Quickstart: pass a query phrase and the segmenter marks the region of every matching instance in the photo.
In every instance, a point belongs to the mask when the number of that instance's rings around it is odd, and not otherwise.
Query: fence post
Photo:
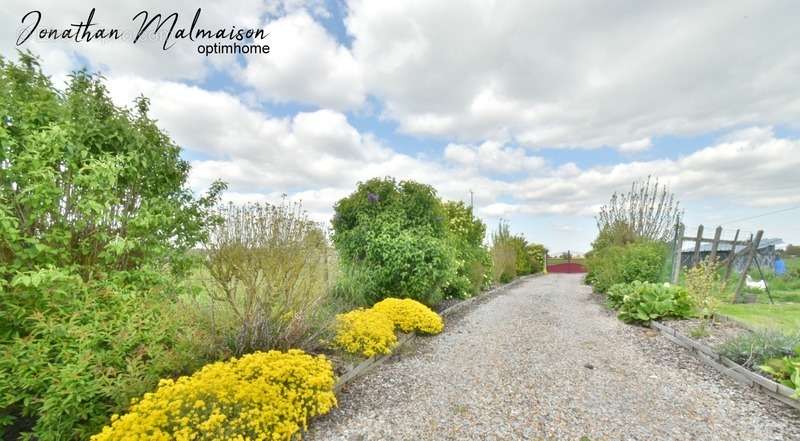
[[[725,274],[723,281],[723,288],[727,285],[732,269],[736,254],[736,248],[740,231],[741,230],[737,229],[735,234],[727,262],[727,266]]]
[[[703,230],[704,228],[702,224],[698,228],[693,257],[692,260],[692,267],[696,266],[699,262],[700,250],[701,244],[703,237]]]
[[[682,247],[684,231],[685,227],[683,224],[679,224],[676,230],[676,237],[674,249],[673,263],[672,274],[672,284],[677,284],[679,280],[679,276],[681,265],[682,251]]]
[[[743,270],[735,294],[734,303],[738,303],[741,299],[741,293],[746,281],[746,278],[753,260],[756,254],[763,234],[763,230],[759,230],[751,243],[744,269]]]
[[[710,261],[715,262],[717,254],[720,239],[722,231],[722,227],[718,226],[715,232],[714,241],[713,239],[712,246],[710,256]]]

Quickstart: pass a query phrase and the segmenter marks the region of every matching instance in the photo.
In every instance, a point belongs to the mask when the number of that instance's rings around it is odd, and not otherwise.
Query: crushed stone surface
[[[800,440],[800,412],[733,381],[697,361],[688,352],[648,329],[624,324],[604,308],[579,274],[555,274],[529,279],[484,302],[477,302],[460,317],[447,321],[446,330],[438,336],[415,339],[414,347],[403,349],[393,359],[345,387],[339,397],[339,407],[326,416],[314,420],[304,438],[308,440],[546,440],[622,440]]]

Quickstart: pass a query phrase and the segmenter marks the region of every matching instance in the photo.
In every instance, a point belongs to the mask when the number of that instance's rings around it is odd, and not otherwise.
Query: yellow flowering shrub
[[[397,343],[397,338],[394,332],[394,323],[386,316],[372,309],[359,309],[337,315],[337,332],[334,338],[334,345],[349,353],[360,354],[366,357],[390,353]]]
[[[113,415],[111,424],[92,437],[91,441],[173,440],[177,441],[202,440],[289,440],[301,429],[306,429],[309,418],[326,413],[337,404],[333,391],[334,377],[331,362],[324,357],[309,355],[300,350],[258,352],[207,365],[193,375],[180,377],[176,380],[163,379],[155,392],[145,394],[142,399],[132,405],[129,413],[122,416]]]
[[[390,319],[394,324],[398,328],[403,332],[415,332],[423,334],[439,334],[443,329],[444,325],[440,316],[425,305],[412,299],[387,298],[373,305],[372,310],[382,313]]]

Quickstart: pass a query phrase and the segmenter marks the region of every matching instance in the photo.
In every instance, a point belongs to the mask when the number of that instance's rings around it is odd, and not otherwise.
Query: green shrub
[[[447,230],[448,246],[454,250],[456,262],[456,274],[444,287],[444,293],[446,297],[457,298],[465,298],[473,296],[485,288],[490,281],[491,261],[489,253],[483,245],[486,228],[485,224],[473,214],[472,208],[459,201],[457,202],[450,201],[443,204],[447,219]]]
[[[622,299],[619,309],[619,318],[627,322],[647,322],[658,319],[671,317],[680,318],[686,318],[691,315],[693,306],[690,296],[685,288],[673,285],[644,282],[636,284]]]
[[[613,284],[624,283],[630,283],[634,281],[650,282],[654,283],[660,281],[667,250],[667,246],[659,242],[644,242],[618,246],[610,246],[592,253],[587,260],[589,271],[589,279],[596,291],[605,293]]]
[[[180,150],[148,115],[148,100],[138,99],[133,110],[114,106],[100,77],[81,72],[73,74],[65,91],[56,91],[31,54],[22,54],[18,64],[0,58],[0,235],[0,426],[9,438],[48,440],[85,439],[105,422],[110,413],[127,406],[129,398],[153,388],[160,378],[193,369],[207,356],[203,347],[192,343],[203,333],[185,320],[175,301],[184,292],[173,275],[186,273],[194,259],[190,252],[216,218],[210,210],[224,186],[216,183],[207,197],[195,199],[186,184],[190,164],[180,158]]]
[[[717,348],[720,354],[744,366],[751,368],[763,364],[769,359],[780,358],[793,355],[796,347],[800,346],[800,332],[793,334],[786,334],[773,330],[757,330],[753,332],[747,332],[725,342]]]
[[[766,361],[764,365],[759,366],[759,369],[769,374],[777,381],[786,386],[796,390],[795,397],[800,397],[800,355],[794,357],[773,358]],[[800,346],[795,351],[800,354]]]
[[[635,281],[630,283],[621,283],[611,286],[606,293],[606,301],[609,306],[614,309],[620,308],[625,297],[632,294],[637,291],[642,289],[642,285],[648,282]]]
[[[685,285],[700,313],[704,317],[712,317],[716,311],[720,303],[719,298],[721,294],[721,290],[720,277],[718,272],[719,266],[716,260],[706,259],[696,266],[686,271]]]
[[[362,296],[370,304],[390,296],[411,298],[429,305],[438,303],[443,297],[443,288],[457,276],[456,251],[448,244],[446,218],[442,204],[432,187],[410,181],[397,182],[392,178],[380,179],[376,178],[360,184],[354,193],[336,203],[333,222],[334,231],[333,240],[343,265],[347,267],[357,266],[369,276],[362,290]]]
[[[159,288],[142,292],[104,282],[83,282],[80,277],[61,270],[51,269],[17,275],[3,296],[23,300],[27,303],[6,301],[4,307],[36,308],[25,317],[24,337],[7,339],[0,354],[0,420],[9,423],[15,420],[22,423],[21,431],[29,430],[40,440],[86,439],[106,423],[111,414],[123,411],[131,399],[153,389],[161,378],[191,372],[213,357],[201,343],[202,332],[184,319],[185,315],[172,299],[176,294]],[[24,328],[17,327],[7,331],[18,332]]]

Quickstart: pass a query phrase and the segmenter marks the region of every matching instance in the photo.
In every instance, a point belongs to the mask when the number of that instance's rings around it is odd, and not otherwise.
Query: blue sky
[[[89,2],[12,1],[0,16],[5,29],[19,29],[22,14],[34,8],[42,10],[44,26],[62,28],[84,19],[93,6],[97,24],[133,31],[132,17],[139,11],[178,12],[186,25],[198,7],[203,8],[200,24],[209,28],[236,26],[267,29],[271,54],[239,56],[197,54],[196,43],[182,41],[164,52],[157,38],[134,45],[129,41],[83,43],[31,39],[24,48],[35,51],[58,85],[71,70],[85,66],[104,72],[113,98],[124,106],[142,92],[151,98],[153,115],[181,146],[193,166],[190,184],[199,193],[216,177],[230,182],[230,201],[276,201],[283,194],[301,201],[320,222],[330,218],[332,203],[352,190],[359,180],[388,175],[431,183],[444,198],[467,200],[474,191],[477,212],[491,227],[501,218],[510,220],[514,229],[555,251],[587,249],[596,232],[593,214],[615,191],[625,190],[632,181],[652,175],[670,186],[684,205],[688,227],[723,225],[727,231],[764,229],[767,236],[800,243],[799,210],[789,210],[745,220],[740,219],[800,206],[800,96],[796,93],[800,66],[798,51],[800,9],[790,2],[615,2],[611,4],[553,1],[402,2],[237,0],[226,4],[180,0],[167,7],[156,1],[97,4]],[[13,57],[15,34],[2,35],[1,54]]]

